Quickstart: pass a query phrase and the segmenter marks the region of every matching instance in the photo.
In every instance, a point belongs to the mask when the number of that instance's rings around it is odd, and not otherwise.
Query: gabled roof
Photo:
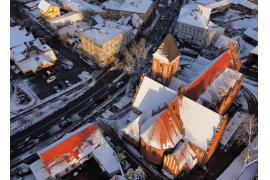
[[[142,113],[146,115],[143,117],[150,117],[152,112],[152,110],[157,110],[158,107],[162,107],[165,104],[174,99],[177,95],[177,93],[169,88],[151,79],[146,76],[144,76],[142,81],[140,85],[140,88],[137,94],[133,103],[133,107],[142,112]]]
[[[180,54],[174,39],[172,35],[170,34],[168,34],[165,38],[160,46],[157,50],[153,55],[154,57],[167,63],[169,63],[177,58]]]
[[[141,137],[145,143],[152,147],[159,149],[165,150],[167,149],[174,148],[179,141],[182,137],[182,135],[180,131],[180,124],[177,119],[175,119],[171,117],[169,117],[165,110],[164,110],[147,120],[141,127]]]

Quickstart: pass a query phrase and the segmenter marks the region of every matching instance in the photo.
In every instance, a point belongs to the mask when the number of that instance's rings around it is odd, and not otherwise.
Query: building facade
[[[116,24],[112,24],[108,25],[97,24],[93,29],[86,31],[85,31],[80,34],[81,43],[81,47],[84,52],[85,52],[87,56],[92,57],[100,67],[104,67],[108,65],[112,62],[112,56],[119,52],[122,46],[127,44],[132,38],[132,27],[128,26],[123,26]]]

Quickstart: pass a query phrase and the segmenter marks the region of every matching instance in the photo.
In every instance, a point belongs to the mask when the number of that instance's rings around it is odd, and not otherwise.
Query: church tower
[[[179,68],[180,58],[180,54],[178,50],[177,46],[172,35],[168,34],[160,46],[157,50],[153,55],[152,68],[152,78],[161,83],[167,86],[168,86],[172,77],[177,75],[178,70]]]

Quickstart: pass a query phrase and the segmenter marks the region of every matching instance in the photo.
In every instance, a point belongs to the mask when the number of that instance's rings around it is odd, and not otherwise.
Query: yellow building
[[[60,6],[54,2],[50,2],[45,0],[41,0],[38,6],[39,9],[42,16],[45,18],[49,19],[57,17],[61,15],[60,12]]]
[[[85,31],[80,34],[81,44],[82,49],[86,54],[88,56],[95,59],[96,63],[101,67],[105,67],[111,63],[112,56],[119,52],[122,46],[123,45],[128,43],[132,38],[132,27],[130,26],[125,26],[117,24],[115,24],[111,22],[111,23],[104,26],[101,24],[97,24],[93,29]]]

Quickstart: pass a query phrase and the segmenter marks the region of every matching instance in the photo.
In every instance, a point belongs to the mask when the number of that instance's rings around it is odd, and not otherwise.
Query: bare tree
[[[238,140],[238,143],[247,145],[247,147],[241,154],[241,160],[242,160],[244,164],[239,176],[237,179],[241,176],[246,168],[252,164],[258,161],[258,144],[256,143],[252,143],[253,140],[257,134],[258,127],[257,120],[254,115],[247,117],[242,126],[243,130],[242,129],[242,133]]]
[[[141,73],[141,72],[145,66],[145,60],[147,56],[146,44],[146,40],[142,38],[138,42],[134,42],[130,47],[131,48],[125,48],[127,47],[122,48],[121,53],[124,57],[124,61],[120,63],[119,59],[115,64],[119,69],[123,69],[124,70],[129,74],[137,73]]]

